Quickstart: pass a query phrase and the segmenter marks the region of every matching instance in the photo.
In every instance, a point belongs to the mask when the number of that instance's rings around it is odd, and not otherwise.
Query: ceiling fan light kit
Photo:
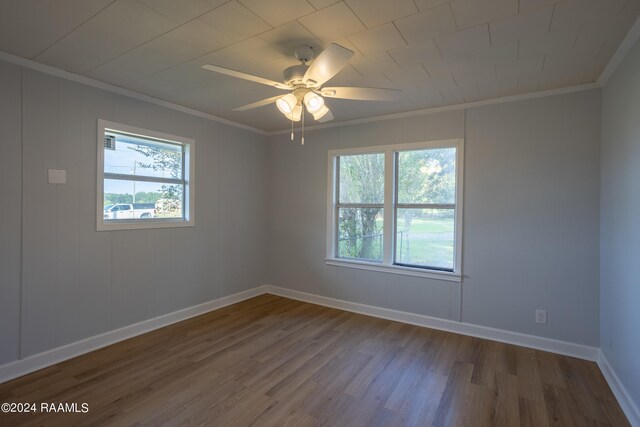
[[[323,98],[319,95],[311,91],[310,91],[305,94],[303,99],[306,107],[308,111],[312,114],[314,114],[321,110],[325,106],[325,102]]]
[[[279,110],[286,116],[290,116],[293,110],[298,103],[297,98],[292,94],[288,94],[281,97],[276,100],[276,105]]]
[[[204,69],[270,86],[277,89],[291,91],[287,94],[258,101],[234,109],[234,111],[242,111],[263,106],[275,102],[277,108],[283,115],[293,122],[302,120],[304,128],[304,108],[308,111],[316,121],[325,122],[334,118],[323,97],[342,99],[373,101],[391,101],[396,99],[400,91],[392,89],[374,88],[342,87],[321,88],[323,85],[345,67],[354,53],[348,48],[332,43],[314,59],[314,50],[309,46],[301,46],[295,49],[294,55],[302,63],[286,68],[283,72],[283,83],[274,81],[242,72],[208,64],[203,66]],[[311,61],[310,65],[306,64]]]
[[[324,122],[332,119],[333,117],[334,116],[330,115],[330,111],[326,105],[322,105],[320,108],[313,112],[311,112],[312,115],[316,121]]]
[[[293,121],[297,122],[301,120],[302,114],[303,113],[301,105],[296,105],[293,109],[290,115],[285,116],[292,121]]]

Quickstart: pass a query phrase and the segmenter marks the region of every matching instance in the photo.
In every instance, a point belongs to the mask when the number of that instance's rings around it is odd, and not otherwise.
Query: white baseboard
[[[255,288],[170,313],[104,333],[15,361],[0,366],[0,384],[7,381],[72,358],[135,336],[184,320],[266,293],[266,286],[260,286]]]
[[[599,351],[597,363],[604,376],[617,400],[630,423],[634,427],[640,427],[640,410],[637,405],[633,400],[623,383],[620,380],[606,358],[602,351]]]
[[[640,427],[640,411],[600,350],[594,347],[461,322],[438,318],[352,302],[269,285],[265,285],[190,307],[98,335],[0,366],[0,384],[15,378],[135,336],[267,293],[319,305],[410,324],[541,350],[597,362],[614,394],[633,427]]]
[[[597,361],[599,349],[595,347],[525,334],[493,328],[417,314],[341,300],[275,286],[265,285],[266,292],[276,295],[311,303],[409,324],[461,334],[546,351],[592,361]]]
[[[395,321],[481,338],[502,342],[574,357],[597,362],[605,378],[622,409],[633,427],[640,427],[640,411],[623,384],[619,379],[599,348],[493,328],[411,313],[341,300],[275,286],[267,285],[263,287],[267,293],[319,305]]]

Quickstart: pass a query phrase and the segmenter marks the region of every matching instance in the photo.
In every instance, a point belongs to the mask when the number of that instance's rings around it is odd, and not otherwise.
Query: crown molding
[[[587,90],[602,88],[613,74],[629,52],[640,39],[640,17],[638,17],[597,80],[591,83],[548,90],[478,101],[404,112],[363,118],[310,126],[304,129],[308,131],[331,128],[394,119],[403,118],[449,111],[461,110],[488,105],[518,101],[565,94]],[[289,129],[267,132],[270,136],[290,133]]]
[[[601,88],[615,72],[626,56],[640,38],[640,17],[638,17],[632,26],[596,82],[548,90],[471,102],[402,112],[309,126],[304,129],[309,131],[396,119],[450,111],[462,110],[477,107],[539,98]],[[243,129],[262,135],[272,136],[289,133],[289,129],[268,131],[239,123],[197,110],[117,86],[102,82],[94,79],[3,52],[0,52],[0,60],[73,81],[168,108],[188,114]]]
[[[63,70],[59,68],[47,65],[0,51],[0,61],[6,62],[61,78],[79,83],[114,93],[150,103],[198,117],[257,133],[263,135],[268,135],[266,131],[207,113],[157,98],[114,85],[103,82],[84,76]]]
[[[550,90],[533,92],[503,97],[471,102],[403,112],[362,118],[331,123],[309,126],[305,126],[305,131],[310,131],[366,123],[431,114],[450,111],[463,110],[482,106],[512,102],[578,92],[600,88],[599,83],[591,83],[554,89]],[[277,135],[290,133],[290,129],[284,129],[282,130],[267,132],[267,135]]]
[[[620,64],[622,63],[629,52],[640,38],[640,17],[638,17],[617,49],[598,79],[597,82],[601,87],[605,85],[609,79],[615,72]]]

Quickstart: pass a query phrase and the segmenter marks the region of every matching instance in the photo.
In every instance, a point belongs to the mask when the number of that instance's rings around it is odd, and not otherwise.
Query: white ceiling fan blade
[[[256,76],[230,69],[209,64],[201,66],[203,68],[215,72],[246,80],[265,85],[274,87],[279,89],[288,90],[292,88],[282,83]]]
[[[281,95],[277,95],[279,96],[276,96],[265,99],[258,101],[239,107],[233,109],[233,111],[244,111],[255,108],[259,107],[273,103],[279,98],[281,97]]]
[[[332,42],[324,51],[319,54],[317,58],[313,61],[303,77],[303,81],[310,86],[319,87],[338,73],[347,63],[354,54],[354,52]]]
[[[321,95],[330,98],[349,99],[353,100],[376,101],[393,101],[398,99],[401,91],[393,89],[357,87],[325,87],[320,91]]]
[[[323,123],[334,119],[334,118],[330,110],[328,110],[327,113],[317,120],[318,122]]]

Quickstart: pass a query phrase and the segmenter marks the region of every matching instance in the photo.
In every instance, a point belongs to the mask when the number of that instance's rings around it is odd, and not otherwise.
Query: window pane
[[[344,156],[339,156],[339,203],[367,203],[382,204],[384,200],[384,153],[377,153],[375,154],[368,154]]]
[[[383,208],[339,208],[338,233],[338,257],[358,259],[372,261],[382,261],[383,253]]]
[[[126,174],[149,177],[156,177],[182,179],[182,159],[183,155],[182,146],[175,144],[168,143],[107,131],[105,134],[106,138],[115,138],[115,144],[104,145],[104,173]]]
[[[104,221],[122,219],[179,218],[183,218],[183,186],[147,182],[104,179]]]
[[[452,271],[454,267],[454,236],[455,224],[454,220],[455,210],[451,209],[397,209],[396,264],[402,264],[438,268]]]
[[[398,203],[422,203],[455,204],[456,148],[443,148],[441,149],[434,149],[402,152],[398,153]]]

